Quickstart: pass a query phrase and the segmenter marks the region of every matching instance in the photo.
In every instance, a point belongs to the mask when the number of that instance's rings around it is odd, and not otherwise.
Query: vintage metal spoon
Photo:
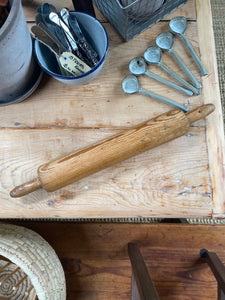
[[[42,20],[42,16],[39,14],[37,14],[36,17],[36,22],[37,26],[41,28],[49,37],[52,40],[57,44],[62,52],[69,51],[67,50],[72,50],[64,47],[64,46],[56,37],[48,28]]]
[[[147,65],[142,57],[136,57],[130,61],[129,68],[130,72],[135,75],[140,75],[144,74],[149,77],[160,82],[185,94],[191,96],[193,95],[193,92],[189,90],[187,90],[165,79],[147,70]]]
[[[68,51],[72,51],[71,47],[67,40],[63,30],[61,27],[55,26],[55,24],[53,24],[49,18],[49,14],[52,12],[52,8],[48,3],[44,3],[39,10],[41,9],[41,13],[42,19],[44,23],[53,34],[64,46]]]
[[[188,108],[173,101],[159,95],[153,93],[142,88],[141,87],[137,78],[135,75],[129,75],[123,80],[122,84],[122,88],[124,92],[129,94],[138,93],[148,96],[162,102],[173,106],[186,112],[188,111]]]
[[[185,32],[187,28],[187,19],[184,17],[175,17],[169,22],[169,26],[170,30],[172,33],[181,37],[185,45],[189,51],[195,62],[198,67],[203,75],[207,75],[208,73],[206,69],[205,69],[198,56],[194,50],[192,46],[187,38],[185,34]]]
[[[194,76],[181,59],[177,54],[172,48],[174,43],[174,38],[171,32],[164,32],[157,36],[156,41],[157,46],[163,50],[168,51],[168,52],[177,62],[186,74],[190,79],[196,88],[201,88],[201,84],[198,82]]]
[[[181,77],[171,69],[163,63],[161,59],[162,57],[162,51],[159,47],[155,46],[151,46],[145,51],[144,56],[145,61],[149,64],[156,65],[157,65],[160,67],[172,77],[180,83],[185,87],[190,90],[195,94],[200,94],[199,90],[190,84]]]
[[[50,20],[59,27],[62,28],[71,46],[74,51],[77,51],[78,49],[78,47],[74,38],[71,32],[70,31],[69,27],[61,20],[57,13],[53,12],[50,12],[49,17]]]
[[[95,50],[92,47],[87,41],[83,33],[80,28],[79,24],[75,16],[69,13],[69,10],[66,8],[62,8],[60,12],[60,15],[63,20],[70,29],[72,34],[75,39],[79,49],[79,51],[81,51],[83,55],[87,57],[89,63],[93,68],[99,61],[99,57]]]

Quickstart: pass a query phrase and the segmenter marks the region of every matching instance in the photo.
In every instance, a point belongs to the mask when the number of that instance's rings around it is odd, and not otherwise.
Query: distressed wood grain
[[[201,5],[203,4],[200,0],[196,1],[196,6],[199,20],[198,25],[201,58],[206,62],[207,69],[211,70],[210,76],[203,78],[204,92],[204,102],[208,103],[209,99],[214,99],[216,110],[212,117],[207,120],[207,126],[208,130],[207,135],[207,141],[210,146],[209,157],[210,168],[211,172],[212,188],[214,198],[219,200],[214,201],[214,205],[213,213],[214,217],[223,217],[225,212],[225,203],[224,199],[225,191],[225,187],[224,183],[225,177],[224,169],[225,171],[224,134],[224,127],[221,103],[220,97],[219,82],[216,58],[215,46],[211,13],[210,0],[207,0],[207,5]],[[209,23],[209,29],[206,33],[203,28],[208,25]],[[213,89],[209,87],[213,85]],[[210,55],[206,54],[210,52]]]
[[[162,224],[88,223],[34,222],[16,222],[17,225],[24,226],[40,234],[53,247],[62,263],[66,277],[67,289],[67,299],[90,300],[120,299],[125,300],[130,299],[131,285],[131,265],[128,255],[127,246],[129,242],[137,243],[160,298],[164,300],[182,300],[186,299],[201,300],[217,299],[217,281],[206,263],[199,255],[200,249],[205,248],[211,251],[215,251],[223,263],[225,263],[225,234],[223,225],[201,225],[179,224]]]
[[[26,19],[30,22],[34,21],[36,13],[36,7],[41,6],[47,1],[43,0],[22,0],[22,4],[24,9],[24,12]],[[183,15],[188,18],[192,20],[196,20],[195,4],[195,0],[189,0],[186,5],[182,7],[178,10],[176,10],[169,15],[165,17],[165,19],[169,19],[177,15]],[[58,11],[63,7],[67,7],[71,10],[75,10],[73,6],[72,1],[66,0],[62,1],[58,0],[49,0],[48,3],[52,4],[56,7]],[[106,18],[105,18],[99,10],[98,10],[94,5],[95,9],[96,16],[100,21],[107,22]]]
[[[123,92],[121,85],[123,79],[130,74],[128,67],[131,59],[137,56],[143,56],[144,51],[153,43],[157,35],[168,29],[168,22],[157,24],[134,39],[126,43],[123,42],[113,28],[108,24],[104,24],[110,39],[110,46],[106,61],[99,75],[92,81],[89,84],[77,86],[66,85],[46,75],[37,90],[27,100],[22,103],[4,107],[1,107],[0,127],[21,128],[47,128],[52,127],[93,128],[113,128],[111,127],[127,128],[131,126],[147,120],[173,108],[173,107],[150,98],[139,94],[128,95]],[[203,95],[189,97],[145,76],[139,76],[140,83],[142,87],[157,94],[161,95],[182,104],[189,104],[190,110],[203,103]],[[176,40],[174,48],[183,59],[200,82],[201,80],[198,70],[189,54],[185,52],[185,49],[180,40]],[[183,72],[172,58],[166,53],[162,57],[163,62],[185,79],[188,80]],[[197,27],[196,23],[190,23],[187,34],[193,44],[197,46]],[[148,66],[149,70],[168,80],[176,82],[157,66]]]
[[[16,218],[65,218],[144,217],[191,217],[210,216],[221,217],[224,213],[223,197],[224,193],[223,175],[224,169],[224,159],[223,130],[214,46],[209,1],[189,1],[183,7],[177,10],[176,14],[189,15],[190,5],[195,4],[198,10],[197,21],[189,21],[187,35],[209,72],[207,77],[201,79],[197,69],[180,40],[176,40],[174,47],[203,85],[202,93],[198,96],[188,97],[152,81],[144,76],[140,77],[141,86],[183,104],[188,103],[190,109],[205,103],[216,103],[216,113],[203,120],[194,123],[187,135],[176,140],[108,168],[68,186],[56,192],[50,193],[41,190],[19,199],[10,198],[9,193],[15,186],[35,178],[37,167],[46,162],[101,140],[132,126],[145,121],[171,109],[168,105],[156,101],[141,95],[125,95],[121,88],[121,80],[129,74],[128,63],[133,57],[142,55],[146,48],[152,45],[157,34],[168,29],[168,21],[160,22],[127,43],[123,42],[115,30],[107,22],[103,23],[109,35],[110,44],[107,59],[98,77],[85,86],[67,86],[46,75],[37,90],[24,102],[0,108],[0,172],[1,176],[0,197],[0,216]],[[163,54],[163,61],[176,71],[184,76],[179,68],[167,54]],[[24,7],[25,11],[34,13],[34,7],[40,6],[41,1],[30,1]],[[162,71],[155,67],[149,69],[168,79]],[[192,7],[193,15],[196,15],[196,9]]]
[[[40,190],[18,199],[9,198],[8,192],[15,186],[37,177],[37,169],[41,164],[101,140],[112,135],[117,132],[110,130],[74,130],[66,129],[36,130],[5,130],[1,140],[5,145],[3,158],[1,162],[2,177],[1,186],[1,206],[0,217],[17,217],[21,218],[32,217],[67,218],[98,217],[160,216],[169,217],[175,217],[188,215],[209,216],[212,212],[212,198],[208,168],[207,148],[205,141],[205,127],[192,127],[187,135],[122,162],[83,179],[62,189],[52,193]]]

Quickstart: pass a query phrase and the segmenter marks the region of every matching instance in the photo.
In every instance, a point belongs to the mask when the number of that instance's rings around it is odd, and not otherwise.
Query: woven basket
[[[13,300],[26,299],[32,299],[47,300],[66,300],[66,288],[64,271],[58,257],[52,247],[39,235],[35,232],[26,228],[9,224],[0,224],[0,255],[12,262],[15,266],[11,265],[4,269],[5,276],[7,272],[11,272],[15,268],[19,266],[20,270],[11,276],[9,280],[0,286],[0,296]],[[19,287],[17,295],[15,291],[15,283],[19,281],[24,277],[24,272],[27,277]],[[33,287],[35,293],[29,293],[29,298],[27,295],[27,291]],[[0,282],[2,277],[4,274],[0,274]],[[0,267],[1,268],[2,261],[1,260]],[[14,295],[13,292],[13,285],[14,287]]]

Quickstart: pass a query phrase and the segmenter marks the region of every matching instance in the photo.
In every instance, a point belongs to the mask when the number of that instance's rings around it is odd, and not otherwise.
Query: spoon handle
[[[201,89],[201,84],[199,83],[191,72],[183,62],[179,56],[178,56],[174,50],[170,49],[169,52],[171,55],[177,62],[183,70],[193,83],[195,87],[199,89],[200,87]]]
[[[166,72],[180,83],[188,89],[192,91],[194,94],[198,95],[200,94],[199,90],[190,84],[181,77],[171,69],[163,63],[159,63],[159,66]]]
[[[174,83],[167,80],[151,72],[147,71],[146,70],[145,75],[146,75],[151,78],[156,80],[164,84],[181,92],[189,96],[192,96],[193,94],[193,92],[189,90],[185,89],[184,88],[179,86],[179,85],[174,84]]]
[[[204,76],[208,74],[207,70],[205,69],[199,58],[193,48],[186,36],[185,34],[182,34],[181,37],[185,45],[189,51],[196,64],[200,70],[203,76]]]
[[[142,88],[139,88],[138,92],[146,96],[148,96],[162,102],[175,107],[184,111],[185,112],[189,111],[188,110],[188,108],[175,102],[164,97],[159,95],[146,90]]]
[[[78,50],[77,44],[76,43],[68,27],[64,22],[60,20],[59,16],[55,13],[51,12],[49,15],[49,19],[58,26],[62,28],[67,38],[68,39],[71,46],[74,51]]]

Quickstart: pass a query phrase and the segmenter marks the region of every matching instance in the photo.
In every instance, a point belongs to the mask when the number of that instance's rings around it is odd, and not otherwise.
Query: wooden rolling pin
[[[208,104],[199,107],[187,113],[177,109],[170,111],[150,120],[97,143],[63,157],[57,159],[40,166],[37,171],[38,177],[33,180],[16,187],[10,193],[11,197],[21,197],[42,187],[49,192],[54,191],[92,174],[124,160],[172,140],[183,135],[187,134],[191,123],[201,119],[213,112],[215,108],[213,104]]]

